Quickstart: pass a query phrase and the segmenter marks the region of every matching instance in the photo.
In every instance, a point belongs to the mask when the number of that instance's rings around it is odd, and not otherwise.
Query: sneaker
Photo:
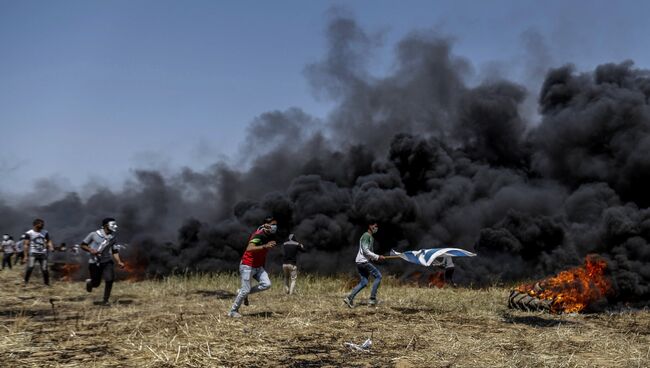
[[[343,300],[343,301],[349,308],[353,308],[353,301],[347,297],[346,296]]]
[[[227,316],[233,318],[241,318],[242,316],[241,314],[236,311],[230,311]]]
[[[106,307],[110,307],[111,305],[111,303],[109,301],[105,300],[103,301],[102,301],[100,305]]]
[[[378,303],[377,299],[369,299],[368,305],[371,306],[376,306]]]
[[[86,279],[85,283],[86,291],[91,293],[92,289],[91,279]]]

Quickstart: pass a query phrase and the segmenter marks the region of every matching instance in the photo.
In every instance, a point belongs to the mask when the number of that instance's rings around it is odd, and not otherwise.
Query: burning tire
[[[517,290],[513,290],[510,294],[508,301],[508,307],[512,309],[517,309],[525,311],[543,311],[550,312],[553,301],[541,299],[531,296],[527,293],[521,292]],[[541,289],[538,283],[534,287]]]

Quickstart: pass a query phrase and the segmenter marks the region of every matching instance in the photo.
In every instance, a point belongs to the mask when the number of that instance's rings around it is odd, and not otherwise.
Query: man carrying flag
[[[360,276],[360,281],[350,293],[343,301],[349,308],[353,308],[354,298],[361,290],[367,286],[371,274],[375,278],[371,290],[369,305],[373,306],[377,304],[377,291],[381,282],[382,275],[379,271],[372,263],[374,261],[380,261],[384,260],[384,256],[373,253],[374,239],[373,235],[379,230],[379,225],[375,222],[368,225],[368,229],[361,237],[359,243],[359,250],[356,259],[357,269]]]

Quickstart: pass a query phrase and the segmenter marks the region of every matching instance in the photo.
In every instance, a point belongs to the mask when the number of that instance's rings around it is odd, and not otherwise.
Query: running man
[[[367,231],[361,236],[359,244],[359,250],[356,259],[357,269],[360,276],[360,282],[350,293],[343,301],[349,308],[353,308],[354,304],[354,299],[361,290],[367,286],[369,277],[372,275],[374,278],[369,301],[369,305],[373,306],[377,304],[377,293],[381,280],[382,276],[379,270],[374,266],[372,262],[380,261],[384,261],[384,256],[373,253],[374,239],[373,235],[378,231],[379,227],[376,222],[368,225]]]
[[[4,270],[5,266],[8,266],[9,269],[12,269],[12,263],[11,259],[16,250],[15,247],[15,243],[10,235],[4,233],[3,238],[1,245],[1,249],[4,253],[2,263],[2,269]]]
[[[248,295],[266,290],[270,288],[271,284],[270,278],[264,268],[268,251],[276,245],[276,242],[272,239],[277,230],[277,221],[271,217],[267,217],[263,225],[250,235],[246,249],[241,259],[239,268],[241,280],[241,286],[237,293],[236,298],[228,314],[229,317],[239,318],[241,315],[238,311],[242,303],[248,306]],[[251,277],[257,280],[258,284],[251,288]]]
[[[115,278],[114,269],[114,260],[120,268],[124,268],[124,264],[121,260],[119,254],[119,248],[116,243],[116,239],[115,234],[118,228],[115,218],[105,218],[102,222],[102,228],[88,234],[80,244],[80,248],[90,253],[89,264],[89,270],[91,278],[86,280],[86,291],[91,292],[93,288],[99,287],[103,277],[104,283],[104,292],[102,305],[108,306],[113,283]]]
[[[297,265],[297,260],[298,252],[304,252],[305,248],[304,245],[296,241],[294,234],[290,234],[287,241],[283,244],[283,264],[284,282],[285,292],[290,295],[294,292],[298,272]]]
[[[45,286],[49,286],[49,277],[47,257],[48,257],[48,252],[54,251],[53,243],[49,235],[48,231],[44,229],[44,220],[40,219],[35,219],[33,222],[33,228],[25,233],[24,254],[28,260],[24,280],[24,285],[27,286],[36,262],[39,262]]]

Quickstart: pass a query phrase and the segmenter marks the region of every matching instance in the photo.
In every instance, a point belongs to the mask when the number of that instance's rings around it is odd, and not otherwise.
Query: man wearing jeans
[[[247,305],[248,295],[266,290],[271,287],[271,282],[267,273],[264,268],[267,253],[269,249],[274,247],[276,243],[272,238],[277,230],[277,221],[271,217],[265,218],[265,223],[252,233],[248,241],[247,247],[241,259],[239,268],[241,279],[241,286],[237,293],[236,298],[227,316],[238,318],[242,316],[238,311],[242,303]],[[257,279],[258,284],[251,288],[251,278]]]
[[[360,276],[360,282],[351,292],[348,296],[344,298],[344,302],[348,307],[353,308],[354,298],[361,290],[367,286],[370,275],[374,276],[374,280],[369,301],[369,305],[373,306],[377,304],[376,296],[381,280],[381,274],[377,268],[371,263],[374,261],[380,261],[384,260],[384,256],[373,253],[374,240],[373,235],[377,232],[379,227],[377,223],[370,223],[367,230],[360,238],[359,249],[356,259],[357,269]]]
[[[15,252],[15,243],[10,235],[4,233],[2,242],[1,249],[4,253],[2,261],[2,269],[4,270],[6,264],[10,270],[12,267],[11,258]]]
[[[24,280],[24,285],[27,286],[36,262],[39,262],[45,286],[49,286],[48,258],[48,251],[53,252],[53,243],[48,232],[44,228],[44,220],[40,219],[35,219],[33,222],[33,228],[25,233],[25,239],[24,252],[25,256],[28,260],[28,264],[26,270]]]

